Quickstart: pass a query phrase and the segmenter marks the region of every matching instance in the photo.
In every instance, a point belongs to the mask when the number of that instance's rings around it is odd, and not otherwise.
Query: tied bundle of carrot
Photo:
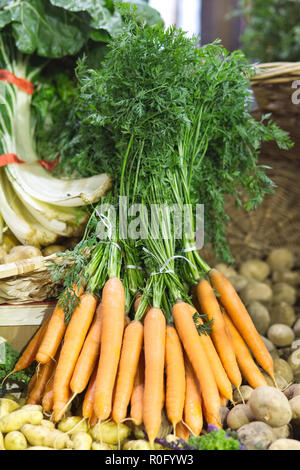
[[[28,389],[28,403],[42,404],[45,413],[51,413],[55,422],[61,419],[76,395],[83,393],[82,406],[82,417],[89,421],[90,426],[108,419],[120,424],[129,419],[139,426],[144,425],[152,449],[161,425],[163,408],[176,436],[187,439],[191,435],[199,435],[206,423],[221,428],[221,405],[232,400],[232,385],[240,386],[242,377],[254,388],[266,383],[255,359],[268,366],[269,362],[262,359],[261,348],[252,358],[249,338],[239,323],[232,320],[237,314],[228,301],[213,272],[215,285],[224,296],[216,297],[212,285],[206,280],[200,280],[195,289],[200,315],[193,305],[179,300],[172,306],[173,323],[167,323],[163,310],[148,306],[142,320],[138,320],[140,298],[135,302],[133,320],[125,312],[125,291],[121,280],[117,277],[109,278],[104,285],[98,306],[98,298],[87,291],[80,294],[79,303],[72,313],[69,323],[65,322],[61,309],[57,306],[52,315],[38,331],[25,350],[25,358],[20,358],[19,364],[28,364],[47,344],[52,346],[48,350],[47,361],[39,363]],[[247,328],[248,314],[243,307],[243,318]],[[235,294],[235,305],[240,305]],[[59,331],[53,325],[60,326]]]

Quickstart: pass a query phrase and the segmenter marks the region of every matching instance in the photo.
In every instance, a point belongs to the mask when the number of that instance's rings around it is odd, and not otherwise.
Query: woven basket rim
[[[277,84],[290,82],[295,80],[300,79],[300,62],[275,62],[271,63],[254,64],[254,67],[256,71],[256,75],[252,77],[250,81],[251,85],[270,84],[278,83]]]
[[[35,272],[39,272],[47,270],[51,262],[55,261],[56,262],[61,258],[55,253],[45,257],[42,256],[21,260],[13,263],[9,263],[0,265],[0,280],[8,279],[14,276],[20,276],[25,274],[29,274]]]

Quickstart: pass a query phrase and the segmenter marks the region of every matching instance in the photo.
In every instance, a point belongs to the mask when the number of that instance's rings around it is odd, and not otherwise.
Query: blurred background
[[[217,38],[221,39],[224,46],[231,51],[240,47],[241,43],[240,38],[246,21],[240,17],[233,17],[229,18],[230,13],[238,6],[239,0],[149,0],[149,4],[160,12],[164,20],[166,25],[175,25],[181,28],[190,35],[200,35],[202,44],[211,42]]]
[[[148,3],[159,11],[167,26],[174,24],[185,31],[190,35],[199,35],[202,44],[209,43],[219,38],[227,50],[242,49],[249,60],[253,62],[300,61],[300,0],[148,0]]]

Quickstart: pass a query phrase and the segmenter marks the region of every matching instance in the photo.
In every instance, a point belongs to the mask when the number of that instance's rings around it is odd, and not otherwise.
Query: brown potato
[[[244,262],[240,265],[239,272],[242,275],[246,278],[251,280],[263,281],[268,277],[270,272],[270,268],[268,264],[265,262],[259,259],[251,259]]]
[[[276,358],[273,360],[274,364],[274,371],[278,374],[285,379],[288,384],[293,382],[293,372],[288,362],[281,358]]]
[[[229,411],[229,412],[227,416],[227,426],[231,429],[236,430],[249,423],[256,420],[250,408],[247,404],[239,404],[235,406]]]
[[[273,427],[279,427],[288,424],[292,418],[292,411],[287,397],[281,391],[274,387],[266,386],[260,386],[253,391],[248,402],[251,410],[256,419],[261,421]]]
[[[242,426],[237,432],[239,437],[245,445],[248,450],[262,450],[267,449],[274,439],[272,428],[267,424],[263,422],[259,421],[254,421],[249,423]]]
[[[282,438],[273,442],[268,448],[268,450],[300,450],[300,441],[293,439],[288,439]]]
[[[251,317],[254,324],[258,332],[262,335],[264,335],[267,331],[270,325],[271,321],[270,315],[268,309],[260,302],[255,300],[255,301],[250,302],[247,308],[248,312]]]
[[[239,404],[244,402],[244,403],[248,401],[252,392],[254,389],[248,385],[243,385],[238,389],[240,390],[235,389],[233,393],[233,400],[235,404]]]
[[[280,301],[279,303],[273,305],[270,309],[270,320],[271,324],[276,324],[276,323],[289,325],[287,326],[292,327],[295,322],[296,317],[295,312],[295,310],[292,305],[291,305],[284,301]]]
[[[284,324],[282,324],[276,323],[278,324],[274,324],[268,329],[267,334],[268,339],[276,346],[279,347],[283,347],[290,346],[294,340],[295,336],[293,330],[288,326]]]
[[[286,283],[281,282],[283,283],[277,283],[273,285],[273,298],[272,300],[274,304],[280,303],[281,302],[285,302],[290,305],[294,305],[296,303],[297,297],[297,293],[296,289],[292,286]]]
[[[257,281],[252,280],[248,282],[245,288],[240,291],[240,297],[247,307],[252,301],[269,302],[272,300],[273,293],[271,287],[265,283]]]
[[[292,251],[288,249],[283,247],[284,248],[279,248],[272,250],[269,254],[267,258],[267,262],[269,265],[272,271],[285,271],[290,270],[293,268],[295,260],[294,255]]]

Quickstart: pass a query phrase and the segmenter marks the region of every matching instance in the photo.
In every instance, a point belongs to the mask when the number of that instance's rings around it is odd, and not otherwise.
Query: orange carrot
[[[48,413],[52,410],[53,406],[53,390],[54,378],[54,374],[52,374],[52,376],[46,385],[44,394],[42,398],[42,405],[44,412]]]
[[[166,408],[167,416],[173,427],[176,431],[176,425],[182,420],[184,407],[186,382],[185,377],[185,369],[183,353],[181,343],[175,328],[169,324],[166,329],[166,349],[165,353],[166,375]]]
[[[69,400],[65,401],[69,395],[70,391],[69,387],[71,379],[76,363],[95,312],[97,301],[95,296],[86,292],[80,298],[79,304],[75,309],[72,315],[65,334],[64,339],[56,369],[54,381],[54,403],[53,408],[55,421],[60,420],[64,413]]]
[[[234,347],[238,363],[241,371],[244,377],[247,381],[251,387],[256,388],[263,385],[268,385],[264,377],[254,361],[250,352],[248,348],[243,339],[235,327],[227,314],[224,314],[225,321],[227,330],[232,341],[233,347]]]
[[[47,363],[51,359],[53,359],[60,345],[66,330],[67,326],[65,319],[65,313],[63,309],[59,306],[59,300],[51,316],[49,324],[47,330],[39,347],[36,356],[37,361],[43,364]],[[75,292],[76,290],[76,295],[80,296],[83,292],[83,287],[74,286]]]
[[[102,307],[101,303],[97,307],[93,323],[86,337],[75,367],[70,384],[70,388],[74,394],[80,394],[86,387],[96,364],[100,353],[101,326],[102,324]]]
[[[220,302],[224,307],[228,315],[231,319],[234,325],[248,346],[257,361],[266,372],[274,379],[274,367],[272,358],[265,345],[260,335],[257,331],[251,318],[235,289],[231,283],[222,273],[215,269],[210,269],[209,276],[213,286],[218,293]]]
[[[98,419],[102,421],[108,418],[111,412],[113,392],[117,373],[121,350],[124,327],[125,311],[125,291],[122,282],[117,278],[111,278],[106,283],[103,289],[102,298],[102,320],[101,343],[101,348],[96,381],[95,399],[94,410]]]
[[[225,397],[221,394],[220,395],[221,405],[226,407],[227,406],[227,402],[228,402],[227,398]]]
[[[92,427],[98,422],[98,419],[94,411],[92,415],[89,423],[91,428]]]
[[[116,387],[112,411],[112,419],[117,423],[121,423],[126,418],[127,410],[130,400],[134,384],[134,380],[143,343],[143,324],[139,321],[132,321],[125,329],[117,378]]]
[[[131,321],[129,316],[127,315],[125,315],[124,323],[124,327],[127,327],[130,323]]]
[[[36,354],[44,335],[50,321],[50,317],[48,317],[38,330],[25,348],[10,374],[24,369],[31,365],[35,360]]]
[[[220,400],[218,388],[210,365],[192,317],[190,311],[189,305],[179,300],[173,307],[172,312],[176,328],[184,348],[193,368],[199,383],[203,401],[206,411],[206,419],[208,424],[212,424],[221,429],[220,414]]]
[[[219,390],[228,400],[232,401],[232,387],[228,377],[213,343],[209,334],[200,334],[200,339],[202,343],[213,372]],[[196,322],[196,325],[204,325],[202,320],[199,316]],[[197,313],[194,307],[190,305],[190,310],[193,317],[196,312]]]
[[[199,385],[192,367],[187,357],[185,357],[186,383],[186,388],[184,410],[184,421],[195,436],[199,436],[203,427],[203,418],[202,405],[201,394],[199,389]]]
[[[38,374],[36,382],[34,386],[29,394],[27,401],[27,404],[40,404],[45,390],[45,388],[53,373],[55,367],[55,363],[53,361],[49,361],[48,363],[42,365]]]
[[[85,393],[83,402],[82,407],[82,416],[87,419],[89,419],[92,417],[94,405],[94,399],[95,389],[97,370],[97,366],[95,366],[94,370],[90,379],[89,384]]]
[[[144,383],[144,369],[145,365],[144,358],[144,352],[142,351],[140,355],[139,361],[136,373],[135,375],[133,388],[131,396],[130,405],[130,416],[132,420],[137,426],[142,424],[143,418],[143,405]]]
[[[163,312],[157,308],[151,308],[146,315],[144,322],[144,342],[145,364],[145,377],[143,407],[143,421],[150,444],[153,449],[155,439],[159,430],[161,422],[161,414],[163,398],[164,374],[165,352],[166,321]]]
[[[176,436],[179,438],[185,440],[183,441],[188,441],[188,440],[190,436],[190,432],[189,430],[183,422],[179,422],[176,427]]]
[[[29,395],[36,382],[37,378],[37,370],[38,370],[36,367],[35,371],[30,380],[27,387],[27,395]]]
[[[218,302],[212,287],[209,282],[203,279],[197,284],[197,293],[202,312],[207,316],[209,320],[212,320],[212,328],[211,337],[228,377],[232,384],[238,389],[242,383],[242,379],[235,355],[234,350],[226,332],[224,319]],[[223,395],[226,396],[224,392],[222,391]]]

